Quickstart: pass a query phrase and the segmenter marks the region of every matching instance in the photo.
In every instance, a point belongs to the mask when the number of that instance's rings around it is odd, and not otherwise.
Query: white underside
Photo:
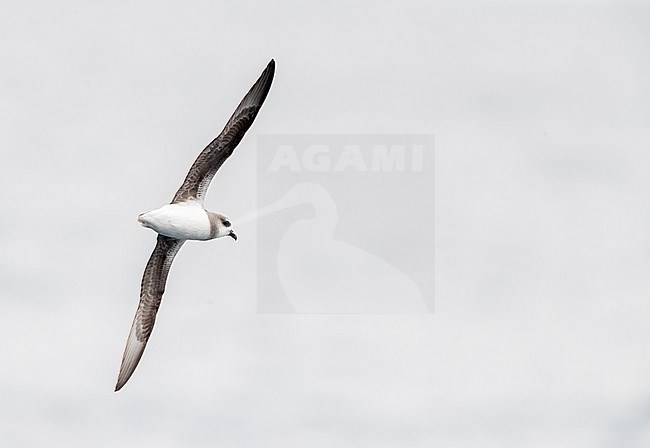
[[[196,203],[184,203],[182,204],[172,204],[166,205],[156,210],[144,213],[138,216],[138,221],[145,227],[151,228],[158,233],[167,236],[179,239],[190,240],[206,240],[210,239],[210,222],[206,212],[200,204]]]

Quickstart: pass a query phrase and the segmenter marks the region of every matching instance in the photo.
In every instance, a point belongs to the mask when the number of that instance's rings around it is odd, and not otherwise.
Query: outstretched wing
[[[259,78],[242,100],[222,131],[199,155],[190,169],[183,183],[173,198],[172,203],[182,202],[188,200],[197,200],[202,203],[213,176],[234,150],[252,124],[268,93],[274,76],[275,62],[271,60]]]
[[[132,375],[141,358],[154,326],[156,314],[159,308],[164,291],[167,278],[172,262],[174,258],[185,241],[159,235],[156,246],[147,264],[142,278],[140,300],[127,341],[115,390],[120,390]]]

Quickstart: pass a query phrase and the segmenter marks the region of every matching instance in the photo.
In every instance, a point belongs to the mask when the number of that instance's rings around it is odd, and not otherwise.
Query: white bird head
[[[211,228],[211,234],[212,238],[219,238],[225,236],[229,236],[235,240],[237,240],[237,236],[231,227],[232,227],[231,223],[227,217],[218,213],[212,212],[208,212]]]

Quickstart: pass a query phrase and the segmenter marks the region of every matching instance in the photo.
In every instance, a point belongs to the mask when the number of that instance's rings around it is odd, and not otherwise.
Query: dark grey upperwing
[[[271,60],[259,78],[242,100],[222,131],[199,155],[191,167],[183,183],[173,198],[172,203],[195,199],[202,203],[213,176],[234,150],[252,124],[270,89],[275,69],[275,61]]]
[[[159,235],[156,246],[147,264],[142,278],[140,300],[127,341],[115,390],[120,390],[132,375],[141,358],[154,326],[156,314],[159,308],[164,291],[167,278],[172,262],[174,258],[185,241]]]

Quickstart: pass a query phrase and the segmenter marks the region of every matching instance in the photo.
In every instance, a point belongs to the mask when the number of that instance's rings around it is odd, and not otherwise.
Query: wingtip
[[[126,383],[127,382],[122,379],[124,378],[119,378],[118,377],[117,382],[115,385],[115,392],[119,392],[124,386]],[[127,380],[128,382],[128,377]]]
[[[272,78],[274,74],[275,76],[275,59],[271,59],[271,63],[270,61],[264,70],[265,73],[269,73],[269,74]]]
[[[270,72],[271,76],[273,76],[275,71],[275,60],[273,59],[271,59],[267,66],[265,70],[265,72]]]

